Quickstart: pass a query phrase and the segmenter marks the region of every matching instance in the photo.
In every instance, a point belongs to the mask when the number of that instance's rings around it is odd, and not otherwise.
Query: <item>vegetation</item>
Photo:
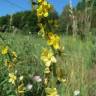
[[[75,8],[72,7],[71,2],[70,4],[65,6],[63,11],[61,15],[59,16],[53,7],[45,0],[38,0],[36,1],[32,0],[32,8],[33,8],[32,12],[28,11],[14,14],[10,16],[8,15],[0,18],[0,54],[0,96],[95,96],[96,94],[96,74],[95,76],[96,70],[96,41],[95,37],[96,27],[95,19],[96,11],[96,4],[95,0],[91,1],[92,0],[81,0]]]
[[[95,73],[95,69],[93,72],[92,70],[95,65],[96,59],[95,60],[96,54],[96,45],[93,45],[92,41],[90,40],[84,42],[78,38],[74,38],[71,36],[66,36],[64,39],[62,36],[62,42],[64,46],[64,54],[62,58],[65,58],[60,61],[60,66],[63,66],[64,73],[64,78],[66,78],[68,80],[62,84],[61,83],[60,85],[58,81],[58,87],[60,96],[70,96],[75,93],[74,92],[74,91],[79,90],[81,96],[94,96],[94,94],[96,94],[95,88],[96,86],[95,81],[96,83]],[[43,70],[44,68],[42,62],[40,62],[40,54],[42,51],[40,50],[46,46],[47,46],[45,41],[43,40],[39,37],[38,38],[33,35],[33,36],[28,35],[26,36],[25,36],[21,34],[16,34],[16,35],[8,33],[3,33],[1,37],[6,38],[5,41],[8,46],[17,53],[17,57],[16,70],[18,70],[18,73],[16,74],[23,75],[24,77],[24,82],[26,82],[25,85],[27,88],[28,84],[32,84],[32,86],[37,87],[33,90],[32,88],[31,91],[28,93],[28,91],[25,96],[38,96],[37,93],[40,96],[45,96],[40,94],[43,92],[42,87],[42,82],[37,82],[37,85],[35,85],[35,82],[33,78],[35,76],[40,76],[41,79],[44,79],[42,78],[43,74]],[[10,84],[8,84],[8,81],[5,81],[2,85],[2,82],[0,85],[0,95],[3,96],[8,96],[13,95],[13,86],[11,90],[10,88]],[[2,78],[1,77],[0,82],[1,82],[7,77],[3,76],[8,74],[6,69],[6,67],[4,67],[4,64],[1,64],[0,67],[1,72],[0,74]],[[28,95],[29,93],[30,93],[30,95]],[[95,54],[95,58],[94,56]],[[6,71],[4,71],[5,69]],[[40,91],[41,89],[42,91]],[[5,73],[2,73],[3,72]]]

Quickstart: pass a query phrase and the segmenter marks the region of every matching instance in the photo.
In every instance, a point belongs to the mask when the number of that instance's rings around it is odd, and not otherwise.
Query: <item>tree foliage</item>
[[[65,6],[62,12],[62,13],[59,18],[60,23],[59,30],[59,31],[64,33],[67,34],[71,34],[69,33],[73,34],[72,31],[73,21],[75,21],[77,25],[77,34],[81,36],[81,37],[85,37],[85,34],[86,36],[88,32],[94,28],[96,28],[96,0],[80,0],[80,2],[78,2],[77,6],[72,9],[72,10],[73,11],[71,15],[70,11],[70,6],[68,5]],[[72,16],[74,16],[74,19],[72,19]]]
[[[17,28],[18,30],[22,30],[23,33],[29,32],[33,33],[37,33],[39,31],[38,20],[37,16],[36,15],[36,10],[32,10],[34,11],[30,11],[20,12],[12,15],[8,15],[6,16],[0,17],[0,29],[1,31],[5,31],[7,30],[2,30],[4,29],[8,29],[7,32],[9,30],[10,32],[9,28],[10,30],[10,25],[12,28]],[[49,14],[49,18],[48,16],[49,21],[53,28],[53,25],[55,29],[55,24],[59,17],[56,11],[54,11],[56,10],[52,8],[52,9]],[[12,29],[11,32],[12,31],[13,31]],[[6,28],[5,27],[6,25]]]
[[[58,16],[58,14],[54,8],[52,8],[52,9],[49,13],[48,19],[50,24],[55,31],[60,33],[69,34],[73,34],[72,31],[73,21],[73,17],[72,17],[74,14],[74,18],[76,22],[77,26],[77,34],[82,36],[86,34],[86,32],[91,31],[88,29],[92,29],[96,28],[96,0],[80,0],[75,8],[72,9],[73,13],[72,15],[70,12],[70,6],[68,5],[65,6],[60,16]],[[39,31],[39,27],[37,23],[38,23],[38,19],[36,15],[36,10],[32,11],[29,11],[21,12],[11,15],[12,16],[8,15],[6,16],[0,17],[0,31],[10,31],[11,26],[13,29],[13,27],[18,29],[22,31],[20,32],[27,33],[25,32],[37,33]],[[92,5],[93,3],[93,7]],[[86,31],[85,29],[86,27]]]

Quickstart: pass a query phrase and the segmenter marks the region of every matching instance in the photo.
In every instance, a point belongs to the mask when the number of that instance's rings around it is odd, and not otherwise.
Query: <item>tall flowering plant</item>
[[[38,24],[40,28],[39,35],[41,35],[46,41],[48,46],[49,46],[48,48],[44,48],[42,51],[41,56],[42,63],[44,64],[44,84],[45,88],[46,96],[59,96],[58,94],[56,85],[57,81],[61,82],[65,82],[66,81],[65,78],[64,79],[60,72],[62,72],[62,69],[61,68],[57,68],[58,62],[58,57],[60,57],[63,49],[63,45],[62,47],[60,41],[61,43],[61,41],[59,36],[52,31],[51,26],[48,20],[49,12],[50,11],[52,7],[51,6],[47,1],[48,0],[37,0],[35,4],[33,3],[33,7],[34,6],[36,5],[35,9],[36,7],[36,9],[38,20]]]

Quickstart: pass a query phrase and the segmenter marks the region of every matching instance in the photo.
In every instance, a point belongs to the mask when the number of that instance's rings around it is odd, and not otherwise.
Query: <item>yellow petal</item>
[[[44,17],[48,17],[48,12],[45,12],[44,15]]]
[[[51,61],[54,63],[58,62],[57,61],[55,57],[53,56],[52,55]]]
[[[55,42],[53,45],[54,49],[60,49],[60,48],[59,44]]]
[[[51,61],[47,61],[49,62],[46,62],[45,66],[48,67],[50,67],[51,63]]]

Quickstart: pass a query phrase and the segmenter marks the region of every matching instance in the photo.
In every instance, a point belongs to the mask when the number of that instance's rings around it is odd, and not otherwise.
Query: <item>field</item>
[[[0,96],[96,96],[96,21],[96,0],[63,0],[59,1],[49,0],[28,0],[24,1],[16,0],[10,1],[12,0],[1,0],[1,9],[5,9],[0,12]]]
[[[61,39],[62,44],[64,47],[64,53],[62,54],[62,58],[60,58],[57,66],[64,70],[59,74],[63,74],[63,75],[66,80],[62,84],[57,82],[57,89],[60,91],[58,92],[60,96],[96,96],[96,75],[95,77],[96,69],[96,61],[95,57],[96,53],[96,44],[92,42],[94,41],[93,39],[94,37],[89,36],[87,40],[84,41],[79,38],[79,37],[65,36],[61,36],[62,41]],[[27,91],[25,96],[44,96],[43,93],[43,89],[42,82],[44,81],[39,82],[35,82],[35,84],[32,79],[33,79],[34,76],[41,76],[39,77],[43,80],[43,75],[44,65],[40,59],[40,55],[43,48],[48,47],[50,47],[45,43],[47,42],[38,36],[32,35],[27,35],[8,33],[0,33],[2,36],[4,40],[0,39],[1,44],[9,46],[10,49],[16,52],[17,56],[17,59],[15,69],[19,75],[23,75],[24,77],[25,86],[29,85],[27,84],[32,84],[32,89],[29,93],[29,91]],[[0,96],[15,96],[14,93],[14,87],[13,89],[12,85],[8,84],[7,76],[8,74],[8,69],[7,71],[5,66],[4,68],[4,64],[0,64]],[[73,95],[77,93],[79,92],[79,95]],[[55,80],[55,78],[52,79]],[[0,61],[1,63],[1,59]]]

